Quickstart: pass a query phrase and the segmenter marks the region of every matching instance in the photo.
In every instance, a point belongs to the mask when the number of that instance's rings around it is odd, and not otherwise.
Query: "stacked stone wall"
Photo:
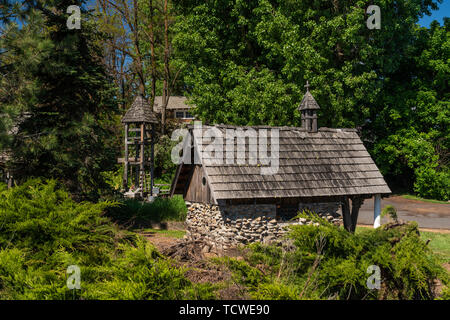
[[[273,204],[229,205],[212,205],[200,203],[193,203],[187,202],[188,212],[186,222],[187,229],[186,238],[194,241],[199,240],[205,244],[204,249],[205,252],[214,251],[222,251],[241,244],[245,244],[253,242],[259,242],[268,243],[281,240],[288,230],[287,226],[294,224],[310,224],[311,222],[303,218],[299,219],[294,222],[284,223],[277,221],[276,216],[277,205]],[[299,209],[307,208],[319,210],[314,211],[325,217],[336,224],[339,220],[335,204],[320,203],[316,208],[310,204],[304,207],[300,204]]]

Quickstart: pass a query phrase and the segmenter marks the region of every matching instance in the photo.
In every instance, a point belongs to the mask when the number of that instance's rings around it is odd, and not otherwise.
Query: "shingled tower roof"
[[[320,109],[320,107],[312,95],[309,91],[309,82],[307,82],[307,83],[305,86],[307,90],[299,106],[298,110],[300,111],[305,110],[309,110]]]
[[[135,100],[122,119],[122,123],[158,123],[158,120],[156,116],[151,107],[145,98],[141,95],[138,95]]]

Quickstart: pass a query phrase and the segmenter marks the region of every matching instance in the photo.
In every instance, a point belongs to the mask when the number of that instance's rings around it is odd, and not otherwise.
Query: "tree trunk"
[[[139,36],[138,13],[138,1],[134,0],[133,5],[134,3],[134,44],[136,52],[136,72],[138,76],[139,80],[139,90],[141,95],[145,97],[145,78],[143,68],[142,56],[140,51],[139,40]]]
[[[169,41],[168,36],[169,38],[168,29],[168,0],[164,0],[164,77],[163,90],[162,115],[161,132],[162,136],[165,132],[166,118],[166,111],[168,103],[170,97],[169,92],[169,76],[170,78],[169,69]]]
[[[151,63],[152,67],[151,74],[152,80],[151,78],[152,84],[151,91],[150,104],[152,108],[153,111],[154,109],[154,103],[156,92],[156,81],[157,77],[156,72],[156,61],[155,48],[154,29],[154,25],[153,14],[154,10],[153,5],[153,0],[150,0],[150,24],[149,28],[150,34],[151,59]]]

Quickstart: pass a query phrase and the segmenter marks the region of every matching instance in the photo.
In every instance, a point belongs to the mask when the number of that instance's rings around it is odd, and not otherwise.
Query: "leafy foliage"
[[[173,148],[178,142],[171,140],[169,136],[165,135],[160,136],[158,143],[155,146],[155,175],[165,181],[171,181],[174,176],[176,168],[176,164],[174,164],[171,158],[171,153]]]
[[[69,30],[66,25],[68,15],[65,11],[69,5],[80,5],[83,15],[88,15],[83,6],[85,1],[29,1],[26,5],[32,12],[23,23],[24,27],[20,28],[17,24],[11,24],[0,44],[5,53],[2,59],[6,66],[2,75],[2,86],[5,90],[0,91],[0,101],[2,108],[13,109],[18,130],[10,144],[13,158],[11,165],[17,171],[16,178],[24,180],[29,177],[39,177],[56,178],[64,183],[73,194],[81,198],[97,199],[102,188],[108,188],[101,175],[102,171],[110,170],[115,162],[116,145],[114,126],[117,116],[117,105],[114,99],[114,90],[100,60],[101,50],[95,42],[99,35],[95,30],[95,24],[89,19],[83,20],[83,27],[79,30]]]
[[[153,246],[136,235],[120,229],[101,213],[106,209],[118,205],[109,201],[96,204],[87,202],[77,203],[70,199],[67,193],[58,187],[55,181],[30,180],[20,186],[7,190],[4,185],[0,185],[0,299],[156,299],[213,298],[212,287],[192,285],[184,276],[184,270],[174,267],[171,262],[158,253]],[[66,285],[67,277],[66,270],[69,265],[78,265],[81,270],[81,290],[70,291]]]
[[[448,200],[448,182],[449,112],[449,19],[441,27],[436,21],[429,29],[416,26],[418,18],[436,8],[441,1],[410,0],[401,2],[390,0],[377,3],[382,13],[382,25],[380,30],[369,30],[366,25],[367,16],[364,11],[373,2],[364,0],[329,1],[297,0],[284,1],[272,0],[250,1],[232,0],[209,2],[190,0],[176,1],[176,6],[180,13],[173,42],[179,62],[182,66],[187,91],[198,118],[209,123],[230,123],[240,125],[267,125],[300,126],[300,115],[296,109],[302,97],[307,79],[312,85],[311,91],[321,107],[319,114],[319,125],[329,127],[359,127],[364,142],[390,183],[396,188],[414,189],[421,196]],[[428,184],[435,177],[436,183]]]
[[[391,205],[386,205],[388,206],[384,207],[381,213],[381,217],[383,217],[387,216],[395,222],[398,223],[398,218],[397,211],[395,207]]]
[[[250,245],[245,261],[235,261],[227,263],[233,272],[236,281],[245,286],[252,296],[261,299],[434,299],[434,288],[436,278],[448,283],[449,276],[424,241],[420,238],[416,223],[397,226],[388,224],[376,229],[370,229],[360,233],[353,234],[314,215],[307,215],[308,219],[318,222],[319,226],[310,225],[292,226],[289,235],[293,245],[285,247],[263,245],[258,243]],[[381,290],[372,290],[367,287],[367,280],[370,275],[367,271],[370,265],[377,265],[381,271]]]

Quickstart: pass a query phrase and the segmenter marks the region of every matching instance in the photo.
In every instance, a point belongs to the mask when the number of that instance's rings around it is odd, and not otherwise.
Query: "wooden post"
[[[315,110],[313,111],[312,120],[312,129],[311,127],[312,132],[316,132],[318,131],[317,118],[317,114]]]
[[[301,113],[301,126],[302,128],[306,128],[306,115],[305,113],[307,112],[303,111]]]
[[[145,177],[144,164],[144,136],[145,124],[143,123],[141,124],[140,139],[140,180],[141,196],[143,196],[144,190],[144,181]]]
[[[352,198],[352,204],[351,221],[352,225],[351,226],[351,231],[354,233],[356,229],[357,222],[359,211],[360,208],[363,202],[363,199],[357,196],[356,196]]]
[[[13,177],[9,171],[7,173],[7,188],[9,189],[13,187]]]
[[[380,227],[381,223],[381,196],[380,194],[376,194],[374,198],[374,228],[376,228]]]
[[[128,124],[125,124],[125,156],[124,163],[123,182],[123,187],[126,193],[127,190],[128,191],[128,150]]]
[[[135,131],[135,163],[138,163],[139,157],[139,143],[136,138],[137,137],[137,133]],[[139,184],[139,170],[135,164],[135,169],[134,182],[135,188],[138,188]]]
[[[344,227],[347,231],[352,232],[352,222],[350,212],[349,200],[348,197],[344,197],[342,201],[342,211]]]
[[[153,196],[154,177],[154,137],[155,133],[154,126],[155,125],[151,124],[151,161],[150,166],[151,178],[150,191],[150,195]]]

